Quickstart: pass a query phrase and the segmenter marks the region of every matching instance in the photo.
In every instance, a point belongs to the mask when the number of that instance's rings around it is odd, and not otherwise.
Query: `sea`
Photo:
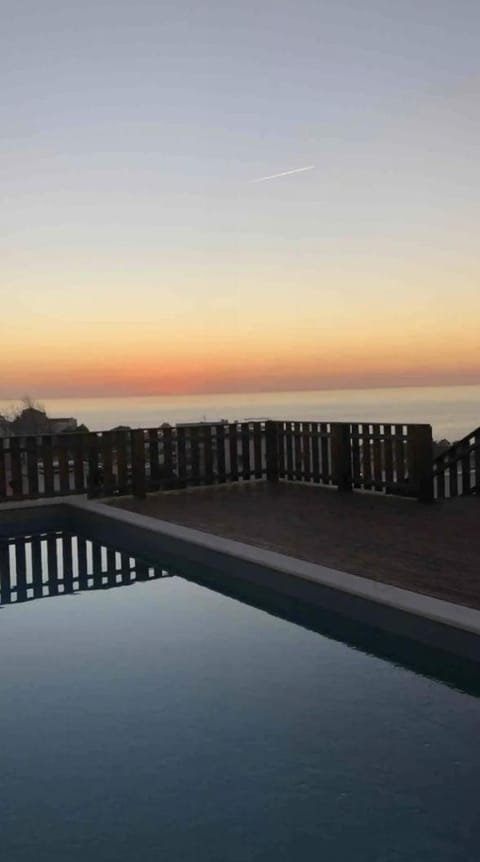
[[[480,385],[300,391],[164,396],[38,398],[50,417],[63,417],[72,416],[93,431],[106,430],[119,425],[134,427],[156,427],[164,422],[168,423],[229,420],[276,419],[314,421],[338,421],[404,423],[428,423],[432,425],[434,439],[458,440],[480,425]],[[12,401],[0,400],[0,412],[12,405]]]

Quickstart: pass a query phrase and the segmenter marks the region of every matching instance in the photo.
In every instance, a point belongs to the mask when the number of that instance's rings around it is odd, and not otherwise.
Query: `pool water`
[[[7,546],[0,554],[2,601],[0,612],[0,849],[3,862],[154,862],[233,862],[282,860],[352,862],[478,862],[480,835],[478,810],[480,701],[473,689],[458,688],[375,655],[184,578],[169,569],[140,562],[95,545],[76,538],[49,537]]]

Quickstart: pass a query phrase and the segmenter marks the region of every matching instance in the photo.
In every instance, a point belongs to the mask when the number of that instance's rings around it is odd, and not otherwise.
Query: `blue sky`
[[[352,336],[362,326],[372,340],[381,327],[383,340],[374,351],[377,362],[387,366],[389,326],[396,359],[388,384],[411,372],[411,352],[418,347],[418,327],[422,327],[431,350],[420,358],[420,370],[427,378],[442,338],[458,346],[445,373],[474,378],[480,367],[473,362],[480,326],[479,264],[477,250],[480,108],[480,4],[472,2],[268,2],[85,2],[20,1],[3,5],[0,57],[2,92],[0,156],[4,207],[0,222],[6,390],[15,391],[34,369],[23,361],[29,350],[51,353],[35,384],[57,393],[66,385],[52,376],[52,366],[64,361],[70,344],[79,350],[89,326],[96,352],[101,342],[115,352],[115,340],[135,321],[137,339],[128,347],[150,363],[152,321],[168,320],[168,361],[176,362],[171,332],[182,328],[204,364],[206,386],[215,385],[208,343],[229,330],[236,351],[247,345],[260,381],[263,361],[296,369],[286,386],[315,383],[315,333],[320,334],[335,352],[334,334],[343,326],[351,344],[351,370],[360,369],[359,386],[368,383],[367,345]],[[251,179],[312,164],[316,170],[253,185]],[[94,385],[90,372],[71,366],[75,386]],[[226,348],[217,356],[217,365],[239,375]],[[262,346],[266,329],[278,332],[278,341],[269,336],[267,358]],[[338,361],[345,353],[345,342],[338,338]],[[257,304],[254,323],[246,310]],[[132,385],[142,388],[140,370]]]

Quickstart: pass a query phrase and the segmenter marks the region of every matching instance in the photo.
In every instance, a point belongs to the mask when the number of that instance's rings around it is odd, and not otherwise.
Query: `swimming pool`
[[[409,649],[393,638],[378,638],[366,629],[244,586],[240,588],[205,570],[136,558],[68,533],[52,531],[25,542],[17,538],[0,557],[3,605],[0,609],[0,757],[2,858],[7,862],[173,860],[233,862],[240,860],[382,860],[477,861],[480,703],[475,678],[444,667],[433,651]]]

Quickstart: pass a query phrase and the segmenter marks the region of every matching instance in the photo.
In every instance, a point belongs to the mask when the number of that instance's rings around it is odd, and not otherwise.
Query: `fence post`
[[[277,422],[269,420],[265,422],[266,461],[266,476],[268,481],[274,482],[278,482],[279,478],[278,453],[278,443]]]
[[[7,475],[5,457],[4,444],[4,440],[0,436],[0,500],[7,497]]]
[[[11,437],[9,442],[10,454],[11,476],[10,486],[14,497],[19,498],[23,498],[23,485],[22,462],[21,439],[16,436]]]
[[[350,426],[348,423],[331,423],[331,443],[333,483],[338,486],[338,490],[343,491],[353,491],[353,483],[351,457]]]
[[[88,467],[87,480],[87,494],[88,498],[94,498],[100,496],[103,485],[103,472],[99,466],[99,436],[94,432],[89,432],[86,436],[87,460]],[[43,437],[44,449],[44,454],[46,451],[46,446],[47,438]],[[47,480],[47,471],[45,467],[44,475]],[[45,463],[45,453],[44,455],[44,465]]]
[[[132,485],[133,495],[138,498],[144,498],[146,494],[145,455],[145,441],[143,429],[137,429],[132,431]]]
[[[413,448],[414,482],[417,493],[417,497],[419,501],[428,503],[433,502],[434,498],[433,467],[433,446],[432,429],[430,425],[414,425],[413,442]]]

